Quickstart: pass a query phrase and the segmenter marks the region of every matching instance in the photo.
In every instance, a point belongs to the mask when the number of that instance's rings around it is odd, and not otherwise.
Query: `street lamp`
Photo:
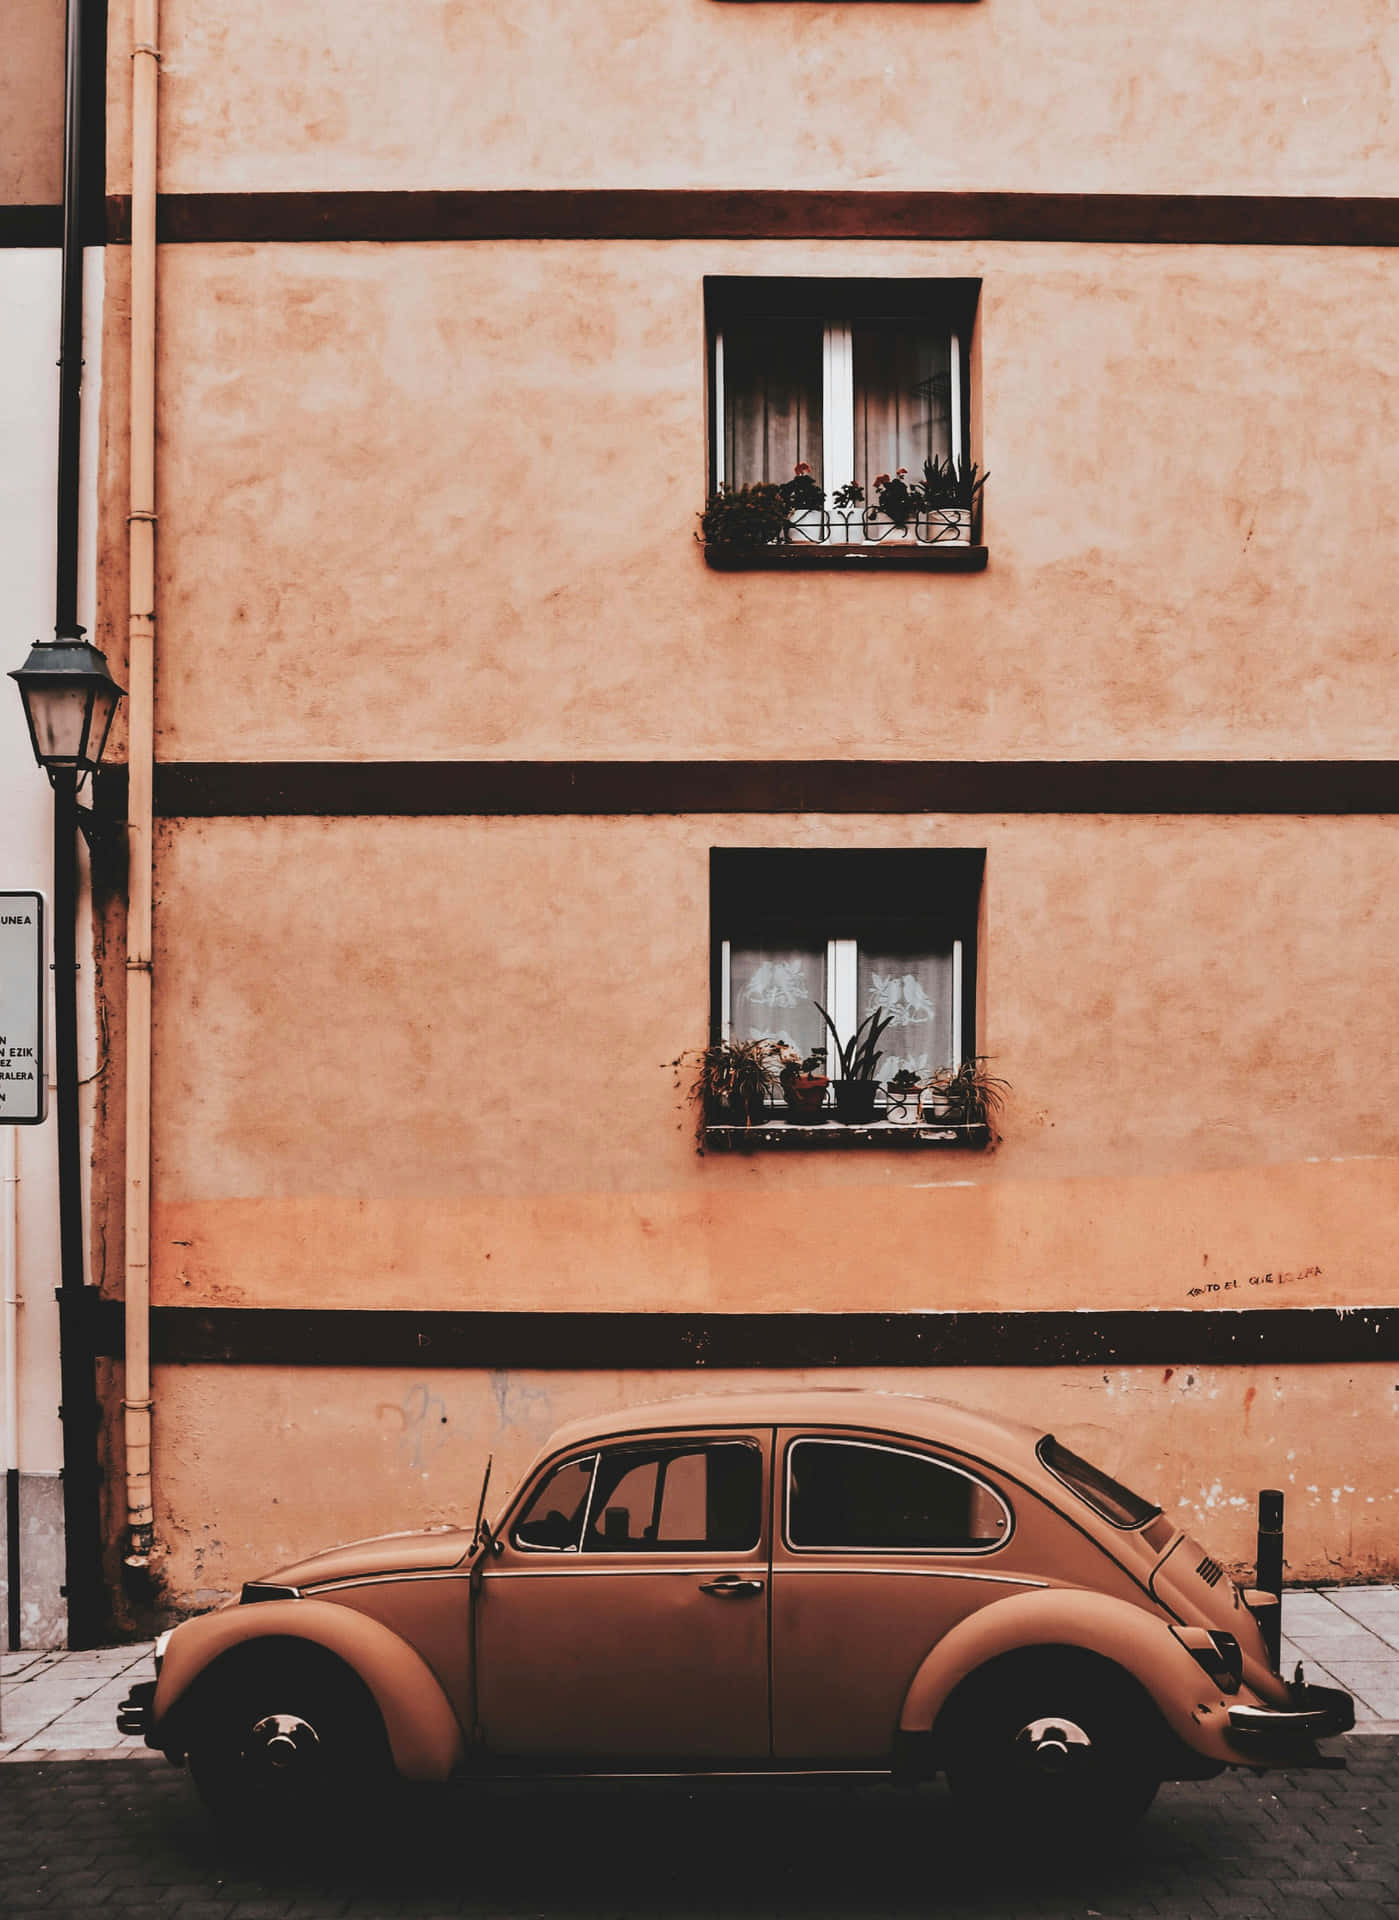
[[[82,627],[64,612],[54,640],[35,642],[24,665],[10,674],[19,686],[35,758],[47,773],[54,792],[53,865],[54,1056],[57,1134],[60,1282],[58,1287],[66,1581],[70,1647],[89,1647],[100,1643],[105,1606],[101,1567],[100,1484],[97,1457],[100,1418],[95,1389],[91,1313],[97,1290],[87,1286],[83,1242],[82,1181],[78,1105],[76,828],[90,840],[96,816],[76,804],[80,785],[99,765],[121,689],[110,676],[104,654],[84,640]]]
[[[19,685],[34,754],[57,790],[71,776],[74,794],[86,776],[97,771],[118,700],[124,693],[110,675],[104,654],[81,637],[83,629],[78,628],[75,636],[35,641],[24,665],[9,674]]]

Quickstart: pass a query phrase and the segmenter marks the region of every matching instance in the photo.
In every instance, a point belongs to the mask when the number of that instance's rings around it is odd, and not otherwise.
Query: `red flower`
[[[794,476],[810,475],[812,470],[809,464],[803,461],[799,461],[794,468]]]
[[[875,477],[873,484],[876,488],[884,487],[890,485],[890,476],[886,473],[881,473]]]

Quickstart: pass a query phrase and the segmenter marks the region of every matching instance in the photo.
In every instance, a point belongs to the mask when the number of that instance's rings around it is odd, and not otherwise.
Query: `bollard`
[[[1278,1604],[1260,1617],[1260,1625],[1275,1671],[1280,1665],[1281,1603],[1283,1572],[1283,1529],[1284,1495],[1279,1489],[1260,1490],[1258,1501],[1257,1561],[1256,1580],[1258,1588],[1276,1596]]]

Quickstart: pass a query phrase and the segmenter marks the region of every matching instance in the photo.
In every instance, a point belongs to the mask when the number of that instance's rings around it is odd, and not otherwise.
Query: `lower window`
[[[888,1083],[901,1073],[923,1082],[975,1055],[976,924],[984,856],[983,850],[713,850],[711,870],[715,1028],[725,1040],[771,1039],[804,1059],[822,1052],[830,1079],[840,1075],[839,1049],[874,1015],[881,1015],[878,1111],[889,1109]]]

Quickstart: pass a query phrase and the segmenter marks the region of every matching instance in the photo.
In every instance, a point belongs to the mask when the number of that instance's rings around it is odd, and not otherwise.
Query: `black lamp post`
[[[105,1605],[102,1575],[97,1450],[99,1422],[93,1367],[90,1288],[85,1285],[78,1108],[76,886],[76,828],[87,827],[91,816],[76,803],[81,782],[98,767],[121,690],[111,677],[103,653],[82,639],[82,628],[73,623],[73,634],[35,643],[24,665],[10,674],[19,686],[36,760],[48,774],[55,796],[53,851],[54,1039],[60,1232],[60,1355],[64,1459],[65,1577],[70,1647],[93,1646],[101,1637]]]

